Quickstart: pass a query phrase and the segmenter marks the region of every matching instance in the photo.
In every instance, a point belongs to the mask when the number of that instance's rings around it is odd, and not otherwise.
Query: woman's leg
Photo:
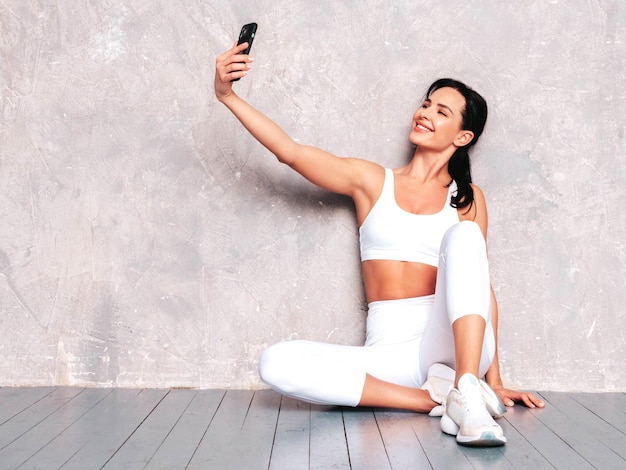
[[[259,363],[259,372],[262,380],[274,390],[288,396],[312,403],[333,405],[356,406],[359,402],[366,378],[365,365],[367,358],[367,351],[361,347],[336,345],[303,340],[294,340],[273,344],[262,353]]]
[[[313,403],[352,406],[368,406],[397,408],[429,413],[436,404],[427,392],[418,388],[424,381],[420,374],[417,358],[425,325],[432,307],[432,296],[426,298],[404,299],[397,301],[373,302],[369,307],[367,323],[367,337],[365,347],[346,346],[306,341],[288,341],[271,346],[261,356],[259,370],[262,379],[275,390],[286,395]]]
[[[381,380],[367,374],[363,389],[361,398],[359,402],[359,406],[365,406],[391,408],[407,410],[423,413],[430,413],[438,403],[434,402],[426,390],[403,386]]]
[[[491,323],[490,310],[491,306],[489,273],[485,242],[479,227],[473,222],[463,221],[449,229],[442,242],[433,310],[424,334],[420,351],[420,368],[424,378],[430,366],[435,363],[444,363],[457,371],[457,380],[465,373],[469,372],[478,377],[482,377],[490,366],[495,353],[495,339]]]
[[[452,323],[452,328],[454,340],[455,360],[455,367],[456,373],[454,386],[457,387],[459,378],[465,374],[469,373],[477,377],[484,375],[479,373],[480,367],[480,360],[482,353],[486,327],[486,322],[482,316],[471,314],[459,318]]]
[[[415,357],[415,348],[402,348],[404,351],[394,351],[389,348],[346,346],[298,340],[278,343],[265,350],[259,362],[259,370],[262,380],[279,393],[308,402],[318,404],[349,406],[366,406],[395,408],[427,413],[431,411],[437,404],[431,400],[428,392],[411,386],[412,380],[406,378],[412,374],[407,374],[397,368],[399,362],[405,358]]]
[[[422,371],[434,363],[441,362],[450,366],[456,370],[454,387],[449,393],[440,425],[444,432],[455,435],[458,443],[474,446],[492,446],[503,445],[506,441],[500,427],[487,411],[478,378],[486,373],[495,355],[495,340],[490,317],[491,295],[485,242],[477,223],[461,222],[449,229],[442,241],[433,315],[426,330],[420,353]]]

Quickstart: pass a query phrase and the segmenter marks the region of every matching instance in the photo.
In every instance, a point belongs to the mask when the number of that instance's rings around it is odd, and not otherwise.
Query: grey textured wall
[[[342,155],[368,158],[392,167],[403,165],[411,151],[407,139],[411,117],[427,85],[438,76],[452,76],[470,83],[488,99],[491,114],[486,133],[474,153],[474,178],[487,195],[490,212],[490,254],[493,283],[500,301],[502,374],[508,385],[553,390],[625,390],[626,220],[624,209],[626,173],[624,141],[626,8],[620,0],[525,1],[409,0],[317,1],[135,0],[2,0],[0,8],[0,385],[65,385],[259,387],[256,364],[260,351],[271,343],[293,337],[356,344],[362,341],[365,315],[355,223],[350,200],[321,191],[273,160],[212,97],[214,57],[231,45],[244,21],[258,21],[254,71],[236,86],[240,94],[273,117],[296,138]]]

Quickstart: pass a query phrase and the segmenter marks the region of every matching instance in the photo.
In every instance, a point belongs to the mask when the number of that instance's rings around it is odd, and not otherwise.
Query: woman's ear
[[[474,133],[472,131],[468,130],[461,130],[454,141],[454,145],[458,147],[462,147],[467,145],[472,141],[474,137]]]

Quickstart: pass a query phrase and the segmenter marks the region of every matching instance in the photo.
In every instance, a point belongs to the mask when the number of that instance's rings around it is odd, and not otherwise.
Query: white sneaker
[[[421,388],[429,393],[431,399],[436,403],[441,404],[444,402],[453,386],[455,375],[455,371],[444,364],[436,363],[428,369],[427,379]]]
[[[486,408],[479,382],[476,377],[468,373],[463,375],[459,380],[457,389],[453,388],[448,395],[446,402],[444,413],[441,419],[441,428],[444,433],[455,435],[458,443],[463,445],[481,447],[489,447],[505,445],[506,441],[501,428],[494,420]]]
[[[429,368],[426,381],[421,388],[427,391],[433,401],[439,404],[443,404],[453,386],[455,377],[455,371],[444,364],[436,363]],[[497,395],[485,381],[479,380],[480,385],[483,398],[488,411],[493,418],[500,418],[507,412],[506,407]],[[442,410],[437,406],[430,416],[442,416]]]

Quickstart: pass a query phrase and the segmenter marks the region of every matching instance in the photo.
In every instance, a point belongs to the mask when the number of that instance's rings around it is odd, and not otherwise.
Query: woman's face
[[[454,148],[467,144],[473,137],[473,132],[462,129],[462,114],[465,107],[465,99],[461,93],[451,87],[445,87],[436,90],[427,98],[413,116],[413,126],[409,138],[411,142],[421,148],[441,151],[450,148]]]

